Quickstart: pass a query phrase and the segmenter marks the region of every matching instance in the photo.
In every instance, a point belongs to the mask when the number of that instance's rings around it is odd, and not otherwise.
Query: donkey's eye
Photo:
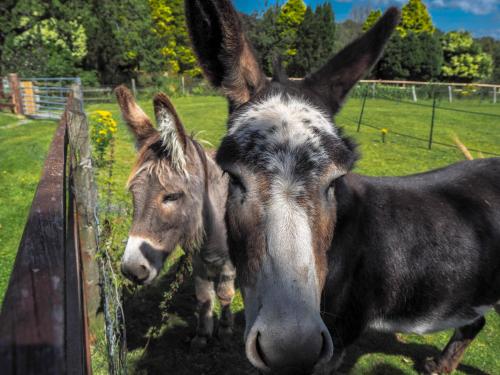
[[[334,193],[335,189],[336,179],[333,179],[328,186],[326,190],[326,195],[329,196],[329,195]]]
[[[246,191],[245,187],[240,178],[231,172],[225,171],[225,172],[229,177],[229,183],[234,187],[236,187],[242,190],[242,191]]]
[[[163,203],[167,203],[176,201],[180,199],[185,194],[181,192],[179,192],[177,193],[166,194],[163,198]]]

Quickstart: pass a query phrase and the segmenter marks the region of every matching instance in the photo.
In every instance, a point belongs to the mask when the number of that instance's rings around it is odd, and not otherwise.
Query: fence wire
[[[390,134],[427,143],[429,149],[434,145],[456,148],[456,144],[434,139],[435,128],[441,127],[435,113],[442,111],[457,113],[461,116],[466,115],[471,115],[488,119],[488,124],[481,123],[478,125],[493,126],[499,127],[493,130],[500,131],[500,113],[482,112],[450,107],[454,103],[464,103],[473,104],[479,106],[487,104],[490,109],[500,105],[496,101],[496,92],[488,88],[475,89],[472,85],[465,86],[461,89],[453,89],[440,86],[424,86],[417,89],[413,86],[408,86],[368,83],[360,83],[353,90],[351,97],[363,100],[358,119],[344,115],[342,119],[356,126],[358,132],[365,127],[385,132],[389,131],[385,127],[366,120],[373,108],[368,105],[369,101],[374,99],[424,108],[428,109],[431,120],[429,136],[425,138],[407,132],[391,129]],[[468,147],[469,150],[490,156],[499,157],[500,151],[472,147]],[[442,105],[449,101],[449,106]],[[495,121],[494,126],[489,123]],[[488,97],[490,90],[492,95]],[[498,119],[497,123],[494,119]]]
[[[110,375],[127,375],[127,368],[126,356],[127,354],[126,335],[125,316],[122,304],[122,295],[120,282],[115,270],[113,259],[110,253],[112,250],[114,239],[114,234],[112,222],[110,215],[113,190],[111,184],[114,168],[114,158],[115,144],[112,140],[110,147],[110,156],[107,167],[107,181],[104,199],[104,205],[100,207],[100,212],[103,218],[102,225],[99,225],[100,233],[98,260],[101,274],[101,290],[103,310],[105,325],[105,331],[107,346],[108,367]]]

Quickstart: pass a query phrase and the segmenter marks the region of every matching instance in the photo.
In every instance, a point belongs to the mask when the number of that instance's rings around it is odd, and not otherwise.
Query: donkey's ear
[[[136,139],[136,147],[140,149],[146,140],[157,132],[148,116],[144,112],[137,104],[132,94],[125,86],[121,85],[115,89],[115,92],[122,115],[130,130]]]
[[[214,86],[222,88],[229,100],[232,106],[237,106],[248,102],[252,96],[263,88],[266,82],[266,78],[256,58],[252,47],[243,30],[240,19],[230,0],[185,0],[186,18],[193,46],[205,75]]]
[[[157,93],[154,98],[154,108],[156,120],[164,148],[170,155],[172,163],[182,169],[185,163],[185,157],[184,157],[187,145],[187,138],[186,131],[170,99],[164,93]]]
[[[333,114],[337,113],[350,90],[371,68],[379,59],[387,42],[392,34],[400,19],[400,11],[394,7],[390,7],[375,25],[361,37],[353,42],[342,50],[336,55],[324,66],[316,72],[307,77],[304,81],[304,85],[311,89],[319,95],[331,109]]]

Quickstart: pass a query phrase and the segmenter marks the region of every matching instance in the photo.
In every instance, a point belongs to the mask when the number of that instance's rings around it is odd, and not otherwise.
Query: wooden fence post
[[[133,77],[131,80],[131,87],[134,98],[137,98],[136,85],[135,79]]]
[[[497,87],[493,87],[493,103],[496,104],[497,102]]]
[[[81,252],[83,288],[85,294],[84,298],[90,326],[92,332],[97,322],[97,313],[100,305],[99,272],[96,257],[98,245],[97,236],[98,232],[97,221],[97,190],[92,165],[88,123],[83,108],[81,89],[75,84],[72,88],[73,97],[67,116],[70,156],[70,170],[74,182],[71,187],[74,195],[76,211],[76,223],[78,227],[80,241],[79,246]]]
[[[448,90],[449,102],[452,103],[453,101],[453,99],[452,86],[448,86]]]
[[[66,275],[75,273],[74,269],[66,269],[65,264],[66,251],[65,247],[66,231],[66,123],[62,118],[48,152],[41,178],[35,194],[21,241],[0,315],[0,370],[2,374],[11,375],[31,374],[44,375],[74,374],[78,372],[81,363],[66,350],[67,346],[74,344],[74,341],[66,341],[68,329],[78,328],[66,324]],[[80,337],[74,334],[72,340],[79,341]]]
[[[23,106],[20,81],[17,74],[16,73],[12,73],[8,75],[9,86],[11,91],[11,92],[14,111],[15,114],[23,114]]]
[[[416,102],[417,102],[417,98],[416,89],[415,85],[412,85],[412,93],[413,101]]]

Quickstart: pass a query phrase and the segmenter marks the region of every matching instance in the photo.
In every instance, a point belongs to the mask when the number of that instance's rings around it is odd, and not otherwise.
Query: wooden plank
[[[96,259],[98,243],[97,234],[98,229],[96,216],[97,208],[97,190],[92,163],[88,121],[82,107],[81,92],[76,86],[73,91],[74,100],[68,102],[70,110],[68,114],[68,133],[70,146],[71,170],[74,180],[72,191],[75,197],[75,206],[77,214],[76,220],[79,228],[79,245],[82,264],[84,299],[90,327],[94,327],[100,307],[99,271]]]
[[[67,372],[67,366],[65,358],[65,241],[65,197],[66,124],[63,118],[60,122],[50,148],[28,218],[0,315],[0,366],[3,374],[63,374]]]
[[[22,98],[19,78],[18,78],[17,74],[13,73],[8,75],[9,85],[11,93],[11,101],[14,106],[14,113],[17,114],[23,114]]]
[[[23,81],[19,83],[23,93],[24,110],[24,114],[27,115],[31,115],[36,113],[36,100],[33,88],[33,83],[30,81]]]
[[[86,372],[87,347],[85,338],[86,334],[86,328],[85,321],[81,280],[81,262],[79,252],[78,226],[76,220],[75,202],[71,187],[74,182],[72,174],[70,173],[68,194],[69,193],[68,223],[67,228],[66,261],[66,330],[66,359],[68,364],[67,375],[80,375]]]

